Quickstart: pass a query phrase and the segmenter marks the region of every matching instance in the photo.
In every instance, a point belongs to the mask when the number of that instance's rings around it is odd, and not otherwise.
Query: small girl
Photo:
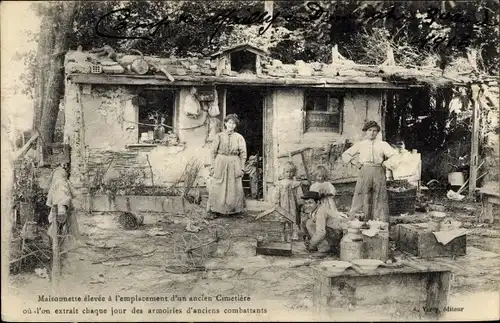
[[[273,203],[280,206],[291,214],[296,220],[293,231],[293,240],[298,240],[299,226],[301,222],[300,215],[300,207],[303,202],[301,198],[303,194],[300,182],[295,180],[294,178],[296,174],[297,170],[296,166],[289,160],[284,167],[284,178],[278,182],[274,190]]]
[[[320,165],[317,167],[316,174],[316,182],[311,185],[309,190],[317,192],[324,197],[321,201],[321,204],[326,206],[339,218],[347,218],[347,215],[342,213],[337,210],[335,199],[336,191],[335,187],[329,182],[329,173],[326,167]]]
[[[315,191],[326,197],[322,199],[322,204],[327,204],[329,208],[333,211],[337,212],[337,209],[334,197],[336,195],[336,191],[333,185],[328,181],[329,177],[328,171],[326,167],[322,166],[318,166],[316,172],[316,181],[310,187],[309,191]]]

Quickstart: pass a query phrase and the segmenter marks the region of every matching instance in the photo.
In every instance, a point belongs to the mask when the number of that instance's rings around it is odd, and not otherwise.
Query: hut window
[[[139,124],[138,143],[161,143],[163,138],[159,138],[158,124],[160,124],[163,120],[165,134],[172,130],[172,129],[167,126],[173,126],[175,109],[175,94],[174,90],[142,90],[138,97],[138,114]]]
[[[251,73],[256,74],[256,54],[247,51],[241,50],[243,51],[239,51],[231,53],[231,70],[240,73]]]
[[[305,132],[330,132],[341,133],[343,102],[343,95],[324,91],[306,91],[305,100]]]

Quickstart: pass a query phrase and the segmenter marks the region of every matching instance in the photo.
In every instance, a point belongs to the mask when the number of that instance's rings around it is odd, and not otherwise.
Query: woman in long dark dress
[[[247,154],[246,143],[242,135],[234,131],[239,122],[237,114],[230,114],[224,120],[225,130],[215,136],[212,148],[212,165],[211,174],[212,178],[207,207],[208,214],[208,218],[213,218],[219,214],[225,215],[238,214],[245,210],[246,205],[242,181]]]

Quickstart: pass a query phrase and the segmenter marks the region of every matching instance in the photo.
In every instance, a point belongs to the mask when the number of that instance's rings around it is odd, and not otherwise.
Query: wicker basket
[[[398,192],[387,190],[388,194],[389,212],[391,216],[398,216],[405,213],[412,214],[415,212],[415,207],[417,188],[413,188],[402,192]]]

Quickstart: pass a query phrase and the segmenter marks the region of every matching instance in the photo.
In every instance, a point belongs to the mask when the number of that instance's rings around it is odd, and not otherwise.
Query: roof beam
[[[410,86],[407,84],[396,84],[382,81],[362,82],[347,78],[335,78],[307,79],[285,78],[250,78],[202,76],[197,77],[189,76],[176,76],[175,82],[170,82],[166,77],[153,75],[144,76],[136,75],[118,75],[96,74],[69,74],[68,79],[75,83],[84,84],[124,85],[177,86],[208,85],[216,84],[221,85],[242,85],[265,86],[288,86],[305,87],[328,88],[355,88],[364,89],[368,88],[379,89],[406,89]]]

